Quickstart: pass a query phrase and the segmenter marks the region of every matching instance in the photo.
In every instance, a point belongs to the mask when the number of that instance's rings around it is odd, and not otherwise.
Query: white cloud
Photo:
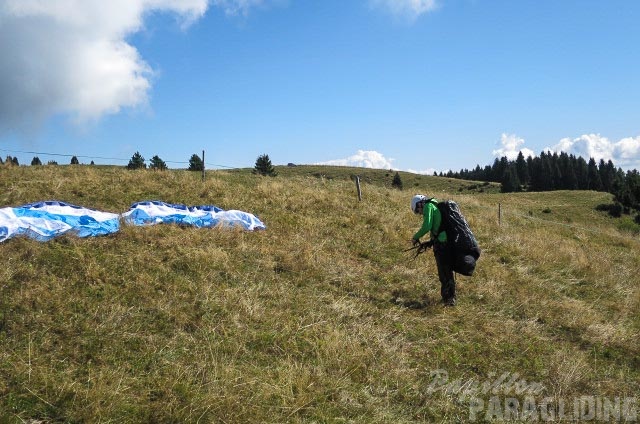
[[[530,156],[534,157],[535,155],[533,151],[527,148],[520,148],[526,141],[522,138],[518,137],[514,134],[508,134],[502,133],[500,144],[502,147],[496,150],[493,150],[493,155],[497,157],[502,157],[506,156],[510,160],[515,160],[521,151],[523,155],[526,158]]]
[[[386,159],[383,154],[375,151],[370,151],[358,150],[356,154],[344,159],[339,159],[318,163],[318,165],[352,166],[357,167],[380,169],[393,169],[392,163],[394,159]]]
[[[419,170],[407,169],[406,172],[423,175],[430,175],[430,176],[434,175],[434,172],[437,173],[441,172],[433,168],[428,168],[425,170]],[[446,170],[445,173],[447,172]]]
[[[175,13],[183,27],[203,16],[207,9],[207,0],[0,0],[0,50],[3,55],[0,66],[0,134],[7,131],[27,131],[39,126],[49,117],[59,114],[69,115],[79,123],[98,119],[104,115],[118,113],[121,109],[138,107],[147,104],[153,71],[140,55],[136,48],[128,43],[127,38],[143,28],[145,14],[154,11]]]
[[[565,152],[576,156],[580,156],[586,159],[593,158],[597,161],[603,159],[606,161],[611,160],[617,166],[628,168],[636,168],[640,167],[640,136],[624,138],[616,142],[614,142],[598,134],[586,134],[573,139],[569,138],[563,138],[558,144],[548,149],[557,152]]]
[[[250,10],[250,9],[261,6],[265,5],[265,0],[212,0],[212,4],[224,10],[227,15],[234,16],[247,16]]]
[[[555,152],[564,152],[573,154],[588,159],[592,157],[597,160],[604,158],[608,159],[612,158],[613,149],[613,145],[608,139],[597,134],[587,134],[574,139],[568,138],[561,139],[559,143],[549,149]]]
[[[435,10],[438,6],[436,0],[370,0],[370,2],[373,7],[380,8],[387,10],[395,16],[408,19],[408,20],[413,21],[425,13]]]
[[[614,144],[613,156],[616,160],[616,161],[622,165],[631,165],[635,168],[640,168],[640,136],[634,137],[636,138],[627,137]]]

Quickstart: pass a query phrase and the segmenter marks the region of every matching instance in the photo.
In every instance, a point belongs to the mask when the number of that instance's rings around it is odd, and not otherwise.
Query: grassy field
[[[45,166],[37,167],[0,167],[0,208],[53,199],[120,214],[136,201],[157,200],[191,205],[208,204],[255,213],[268,227],[265,232],[184,228],[172,225],[122,228],[116,235],[85,239],[67,235],[44,244],[20,237],[0,244],[0,423],[141,423],[246,423],[250,422],[337,423],[480,422],[521,418],[526,403],[534,399],[542,414],[574,413],[575,399],[589,398],[601,403],[638,397],[640,386],[640,254],[638,228],[594,210],[596,205],[610,201],[608,193],[570,192],[499,194],[497,186],[401,173],[404,191],[390,189],[394,171],[327,167],[277,167],[277,178],[253,176],[249,170],[208,172],[205,182],[198,173],[183,171],[129,171],[117,167]],[[458,278],[458,307],[445,308],[439,304],[439,286],[434,259],[430,251],[412,261],[408,241],[422,222],[409,209],[409,200],[416,191],[458,201],[483,250],[475,276]],[[357,201],[353,174],[361,175],[363,200]],[[634,409],[618,402],[618,417]]]

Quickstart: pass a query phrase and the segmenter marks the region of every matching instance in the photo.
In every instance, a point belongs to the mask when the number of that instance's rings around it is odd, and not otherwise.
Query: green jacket
[[[423,207],[423,225],[413,237],[413,239],[418,240],[431,231],[431,238],[443,243],[447,241],[447,236],[445,231],[439,232],[442,219],[441,214],[437,206],[437,199],[431,199]]]

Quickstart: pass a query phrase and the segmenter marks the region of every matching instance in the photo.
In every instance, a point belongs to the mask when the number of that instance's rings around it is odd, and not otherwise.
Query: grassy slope
[[[42,420],[46,422],[413,422],[461,422],[469,418],[469,406],[455,394],[429,391],[432,370],[447,370],[451,379],[490,381],[504,372],[545,385],[543,396],[632,396],[638,393],[640,379],[638,253],[638,236],[618,230],[613,221],[593,207],[610,199],[605,193],[569,192],[500,195],[493,186],[480,190],[469,182],[401,174],[406,191],[388,189],[394,173],[322,167],[278,168],[278,178],[261,178],[244,171],[211,171],[203,183],[197,174],[184,171],[154,172],[82,166],[0,168],[0,206],[14,206],[38,200],[56,199],[111,212],[124,212],[134,200],[157,199],[188,204],[209,204],[256,213],[267,225],[267,231],[255,233],[160,226],[141,228],[124,227],[117,235],[88,239],[66,236],[44,244],[20,238],[0,244],[0,421]],[[430,252],[413,261],[402,251],[421,222],[407,208],[414,190],[458,200],[484,251],[475,276],[459,279],[459,307],[441,308],[435,263]],[[350,173],[363,174],[363,202],[358,202]],[[498,226],[498,202],[503,208],[502,226]]]

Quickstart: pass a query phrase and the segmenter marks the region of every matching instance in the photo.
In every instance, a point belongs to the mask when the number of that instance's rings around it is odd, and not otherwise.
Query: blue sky
[[[341,164],[428,173],[488,165],[498,156],[516,157],[518,150],[534,156],[547,149],[613,161],[623,169],[640,168],[640,2],[633,0],[348,0],[111,0],[0,0],[0,93],[0,156],[12,155],[27,165],[36,152],[78,155],[81,162],[125,164],[136,150],[148,159],[157,154],[173,168],[185,167],[190,156],[205,149],[208,168],[252,167],[260,154],[267,153],[274,164]],[[70,157],[39,155],[41,160],[68,163]]]

